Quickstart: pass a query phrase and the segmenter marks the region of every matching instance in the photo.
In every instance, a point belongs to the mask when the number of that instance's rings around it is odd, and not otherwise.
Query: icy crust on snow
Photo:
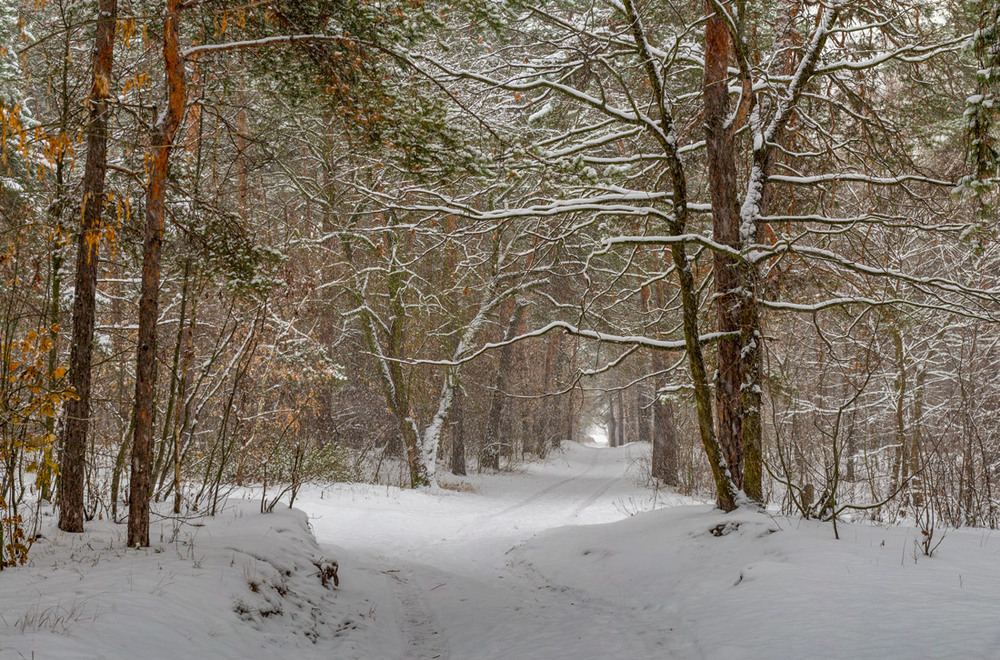
[[[584,527],[569,527],[546,532],[518,547],[512,554],[547,581],[551,588],[572,591],[583,601],[601,599],[626,619],[636,614],[661,616],[669,634],[664,642],[675,658],[1000,658],[1000,636],[996,624],[1000,611],[1000,540],[989,530],[950,530],[932,559],[921,554],[914,545],[921,531],[911,528],[840,524],[841,540],[835,540],[830,524],[779,517],[743,510],[726,515],[708,506],[685,506],[643,513],[620,522]]]
[[[333,583],[323,586],[319,567],[330,562],[316,543],[303,512],[286,508],[270,514],[259,514],[259,502],[228,501],[217,517],[153,521],[150,549],[126,549],[124,525],[92,520],[83,535],[59,532],[52,517],[46,521],[42,538],[32,547],[30,566],[0,571],[0,658],[101,660],[131,657],[147,659],[276,657],[279,652],[295,658],[330,657],[319,650],[324,643],[355,623],[338,611]]]

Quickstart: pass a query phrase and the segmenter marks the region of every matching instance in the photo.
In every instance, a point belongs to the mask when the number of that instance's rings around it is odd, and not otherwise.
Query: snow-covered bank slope
[[[703,505],[650,512],[608,525],[561,529],[539,535],[513,552],[516,561],[532,567],[552,589],[567,589],[580,600],[600,599],[625,620],[636,614],[661,619],[667,658],[1000,658],[1000,538],[986,530],[951,530],[932,558],[924,557],[913,545],[919,529],[841,525],[841,540],[834,540],[831,525],[743,512],[724,515]]]
[[[28,658],[36,660],[223,658],[273,658],[278,647],[294,658],[330,657],[328,652],[316,649],[352,623],[338,619],[334,592],[321,584],[318,565],[323,557],[309,530],[305,514],[287,508],[268,515],[260,515],[258,502],[230,501],[216,518],[154,522],[151,529],[152,548],[141,550],[125,549],[125,527],[98,520],[88,523],[85,535],[59,533],[50,519],[43,538],[31,549],[31,566],[0,571],[0,658]]]

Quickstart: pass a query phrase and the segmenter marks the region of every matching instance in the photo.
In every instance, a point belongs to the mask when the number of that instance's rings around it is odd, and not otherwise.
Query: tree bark
[[[705,27],[705,42],[704,94],[706,149],[712,209],[712,228],[714,242],[739,250],[740,246],[738,193],[732,127],[727,122],[729,115],[728,69],[732,51],[730,35],[724,19],[717,11],[711,0],[706,1],[708,16]],[[740,317],[739,294],[740,281],[738,260],[730,254],[716,250],[713,254],[713,270],[715,286],[716,323],[718,332],[737,334],[720,340],[715,378],[716,432],[732,477],[738,489],[743,487],[743,458],[741,389],[743,381],[740,359]]]
[[[70,360],[69,380],[78,397],[67,404],[65,430],[62,444],[59,501],[60,506],[59,529],[69,532],[82,532],[84,516],[84,481],[85,459],[90,413],[91,365],[95,317],[100,221],[104,205],[104,194],[107,165],[107,121],[117,10],[117,0],[99,0],[98,17],[93,64],[93,77],[90,98],[90,115],[87,129],[88,149],[83,183],[82,226],[79,234],[73,312],[73,335]]]
[[[895,442],[896,446],[894,454],[892,488],[893,493],[907,488],[909,462],[907,456],[907,447],[905,423],[905,402],[907,394],[905,351],[901,332],[896,328],[891,328],[895,352],[895,359],[897,368],[895,413],[894,417],[895,427]]]
[[[635,414],[638,426],[637,431],[637,441],[641,443],[650,443],[651,439],[650,430],[650,408],[651,398],[648,392],[648,384],[644,383],[636,388],[635,407]]]
[[[555,397],[549,394],[556,366],[557,355],[561,345],[562,333],[548,337],[542,384],[542,395],[545,396],[538,410],[535,421],[531,449],[536,456],[543,457],[547,454],[553,421],[556,419]]]
[[[498,470],[500,461],[502,441],[500,437],[502,433],[501,425],[504,408],[504,399],[514,355],[513,344],[506,344],[500,350],[499,362],[497,366],[483,446],[481,453],[480,468]],[[526,305],[515,301],[515,308],[509,320],[504,337],[504,341],[508,341],[515,336],[520,325]]]
[[[678,487],[679,483],[676,436],[673,405],[669,402],[661,403],[655,403],[652,461],[652,476],[667,485]]]
[[[153,126],[148,160],[150,176],[146,194],[146,208],[136,370],[136,388],[129,502],[128,545],[132,547],[147,547],[149,543],[149,509],[151,470],[150,461],[155,392],[158,297],[160,282],[161,248],[169,158],[174,136],[181,122],[186,104],[186,85],[179,45],[179,15],[181,0],[166,0],[164,19],[163,56],[166,74],[167,95],[166,106]]]
[[[618,389],[618,396],[614,397],[618,407],[617,411],[618,417],[618,437],[615,446],[620,447],[625,444],[625,405],[622,399],[622,391]]]
[[[711,391],[708,385],[699,329],[698,316],[699,309],[697,288],[685,245],[681,242],[672,242],[669,249],[679,286],[682,309],[683,330],[690,374],[693,384],[701,442],[710,464],[718,496],[717,503],[720,508],[727,511],[735,509],[741,499],[741,495],[733,480],[714,429]],[[647,41],[643,24],[633,0],[623,0],[623,7],[628,18],[639,58],[644,68],[656,102],[659,119],[653,134],[665,154],[673,206],[673,217],[668,222],[670,236],[683,236],[687,228],[688,208],[687,181],[683,163],[677,148],[678,141],[661,76],[654,56]]]
[[[611,447],[618,447],[618,421],[616,417],[615,404],[613,395],[609,393],[608,396],[608,403],[607,420],[606,424],[607,428],[608,445]]]
[[[459,389],[456,394],[451,414],[452,420],[452,441],[451,464],[451,472],[456,475],[463,476],[467,474],[466,466],[464,416],[464,396]]]

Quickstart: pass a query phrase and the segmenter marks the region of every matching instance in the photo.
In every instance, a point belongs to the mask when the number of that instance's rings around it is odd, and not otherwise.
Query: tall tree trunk
[[[743,488],[748,497],[757,502],[764,502],[763,477],[763,394],[762,365],[763,337],[759,305],[759,272],[756,264],[745,261],[740,263],[742,288],[745,293],[740,302],[741,336],[741,369],[743,381],[741,396],[742,426],[742,441],[744,449],[744,465]]]
[[[574,386],[570,391],[566,398],[562,429],[560,430],[560,434],[555,437],[553,444],[553,448],[559,448],[563,440],[570,442],[576,441],[577,432],[576,399],[576,387]],[[569,373],[576,373],[579,355],[580,341],[580,337],[575,337],[573,341],[573,348],[569,362]]]
[[[680,486],[678,452],[673,402],[661,400],[658,393],[667,383],[667,361],[665,351],[653,351],[651,358],[653,370],[657,375],[654,382],[653,427],[652,476],[671,486]],[[653,286],[654,298],[657,308],[663,309],[666,303],[666,297],[664,291],[664,284],[661,280]]]
[[[148,165],[150,175],[146,196],[146,220],[145,224],[136,370],[136,388],[129,502],[128,543],[129,547],[147,547],[149,543],[149,508],[151,472],[150,460],[155,393],[155,372],[161,249],[169,157],[175,134],[182,120],[186,103],[186,84],[179,44],[179,15],[181,0],[166,0],[164,19],[163,56],[166,74],[167,93],[166,106],[155,123],[150,138]]]
[[[239,109],[237,113],[237,174],[238,202],[237,206],[240,217],[245,220],[249,217],[249,191],[247,157],[248,140],[249,128],[246,111],[246,93],[241,89],[236,92],[236,100],[239,105]],[[243,66],[243,58],[241,54],[239,63]]]
[[[173,511],[178,514],[181,512],[182,490],[182,482],[181,467],[183,454],[181,440],[187,422],[188,414],[187,391],[189,368],[194,355],[194,336],[197,302],[197,297],[192,304],[191,318],[186,336],[187,349],[185,349],[178,388],[178,403],[173,430],[173,438],[172,442],[173,452],[172,458],[174,479],[173,483],[174,495]]]
[[[729,470],[723,450],[715,433],[712,406],[712,395],[708,385],[698,321],[699,305],[697,288],[684,242],[672,242],[669,248],[679,287],[682,308],[683,330],[689,369],[693,384],[700,438],[711,468],[718,496],[718,506],[727,512],[735,509],[742,498]],[[646,38],[644,26],[633,0],[622,0],[622,6],[628,18],[636,49],[657,105],[659,121],[653,134],[663,151],[668,169],[673,208],[672,219],[668,221],[670,236],[682,236],[687,231],[688,209],[687,181],[683,163],[677,148],[678,142],[668,98],[658,66],[658,58],[654,56]]]
[[[451,413],[452,423],[452,441],[451,462],[450,467],[453,474],[463,476],[467,474],[465,452],[464,402],[464,395],[459,388],[455,394],[455,399]]]
[[[181,297],[177,331],[170,371],[170,385],[161,438],[159,453],[154,464],[153,476],[159,475],[154,490],[154,500],[159,501],[163,491],[163,486],[172,467],[172,456],[167,456],[167,450],[172,446],[170,441],[173,425],[181,419],[179,413],[183,405],[182,377],[180,365],[186,331],[189,293],[191,288],[190,281],[191,258],[185,259],[181,288]]]
[[[625,404],[622,400],[622,391],[618,389],[618,394],[615,398],[615,401],[618,407],[617,409],[618,417],[618,440],[615,444],[616,447],[620,447],[625,444]]]
[[[426,467],[421,461],[421,448],[420,435],[409,397],[409,390],[401,361],[405,348],[404,332],[407,315],[403,299],[404,286],[402,269],[394,259],[389,277],[389,288],[392,310],[386,355],[390,358],[387,367],[393,385],[394,407],[410,473],[410,486],[416,488],[429,484]]]
[[[557,359],[557,355],[563,334],[559,333],[548,337],[541,392],[544,397],[541,401],[533,426],[532,451],[536,456],[543,457],[547,454],[549,440],[555,410],[554,405],[555,397],[549,395]]]
[[[732,129],[729,123],[729,102],[728,71],[732,50],[730,34],[723,17],[717,12],[712,0],[706,0],[708,16],[705,28],[705,47],[704,90],[706,150],[712,209],[713,238],[717,243],[739,250],[740,246],[738,193]],[[737,334],[718,341],[717,370],[715,376],[716,432],[735,485],[743,488],[743,459],[741,389],[743,382],[740,360],[740,344],[739,271],[738,260],[730,254],[716,250],[713,254],[717,332]]]
[[[914,392],[913,415],[910,450],[909,451],[911,481],[909,489],[914,507],[925,507],[925,497],[926,491],[924,486],[922,424],[925,383],[929,364],[932,352],[922,361],[924,365],[917,374]]]
[[[610,392],[608,395],[608,408],[606,420],[608,443],[609,447],[617,447],[618,435],[618,421],[616,417],[615,405],[613,396]]]
[[[897,369],[897,377],[895,385],[896,393],[896,400],[894,420],[895,424],[895,435],[894,440],[896,445],[893,466],[892,493],[907,489],[909,463],[907,459],[907,446],[905,428],[905,401],[907,394],[905,351],[901,333],[895,327],[891,331],[895,349],[895,358]]]
[[[85,455],[90,414],[91,362],[95,317],[100,221],[104,205],[104,193],[107,164],[107,101],[110,91],[117,9],[117,0],[100,0],[98,4],[98,19],[93,62],[93,73],[88,128],[88,150],[83,183],[82,222],[78,243],[73,315],[73,335],[71,348],[69,380],[78,397],[67,404],[65,430],[61,449],[60,504],[59,529],[69,532],[82,532],[84,516],[84,483]]]
[[[637,441],[641,443],[651,443],[650,429],[651,413],[651,398],[649,394],[648,382],[641,385],[636,388],[635,407],[635,414],[638,426],[637,433]]]
[[[485,435],[481,452],[480,467],[495,470],[499,469],[502,444],[506,441],[502,438],[502,418],[504,410],[505,391],[508,383],[513,361],[514,353],[512,344],[507,344],[500,348],[500,354],[493,385]],[[515,337],[525,310],[525,304],[515,300],[514,309],[509,320],[504,336],[504,341],[508,341]]]
[[[51,389],[57,389],[56,369],[60,351],[59,336],[62,322],[61,305],[66,228],[64,220],[67,203],[67,166],[72,154],[66,149],[58,149],[55,153],[55,188],[49,213],[54,231],[50,244],[49,321],[49,335],[52,343],[48,356],[48,367]],[[73,62],[71,52],[76,42],[72,29],[65,29],[64,34],[59,101],[59,136],[68,142],[71,113],[75,111],[70,84],[70,72]],[[55,501],[54,492],[57,483],[54,455],[58,450],[59,442],[54,442],[43,450],[35,481],[39,488],[39,499],[47,501]],[[47,417],[45,421],[47,435],[56,439],[57,427],[55,417]],[[68,28],[64,12],[63,25]]]
[[[654,406],[653,441],[652,458],[652,476],[666,484],[675,487],[679,486],[676,433],[675,426],[673,405],[669,402],[656,402]]]

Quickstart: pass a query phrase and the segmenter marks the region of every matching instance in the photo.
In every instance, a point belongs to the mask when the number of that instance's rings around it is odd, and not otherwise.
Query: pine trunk
[[[484,441],[481,454],[480,468],[498,470],[500,461],[503,431],[501,422],[504,410],[504,397],[514,357],[513,344],[506,344],[500,350],[499,362],[494,380],[494,387],[491,397],[489,413]],[[523,304],[515,303],[515,308],[509,320],[503,341],[510,341],[516,334],[521,322],[525,308]]]
[[[84,485],[85,455],[90,417],[91,362],[96,309],[96,290],[101,217],[104,206],[104,193],[107,164],[107,101],[110,91],[117,9],[117,0],[100,0],[93,66],[93,78],[90,99],[90,115],[88,127],[88,150],[83,183],[82,226],[79,234],[73,312],[73,335],[71,348],[69,380],[78,398],[67,403],[66,421],[61,453],[59,502],[60,506],[59,529],[69,532],[82,532],[84,517]]]
[[[608,445],[611,447],[616,447],[618,438],[618,421],[616,417],[615,406],[613,396],[609,394],[608,397],[608,403],[607,420],[606,424],[607,428]]]
[[[452,418],[452,441],[451,464],[451,472],[456,475],[463,476],[467,473],[466,465],[465,444],[464,411],[464,396],[460,390],[456,392],[456,394],[451,414]]]
[[[128,542],[129,547],[147,547],[149,543],[149,505],[151,481],[151,454],[152,428],[155,399],[155,379],[158,303],[160,276],[161,249],[169,158],[174,136],[182,120],[186,103],[186,87],[179,45],[179,20],[180,0],[167,0],[164,21],[163,55],[167,81],[167,105],[153,127],[150,143],[149,164],[149,183],[147,189],[138,337],[134,421],[129,501]]]
[[[706,149],[712,209],[713,241],[738,251],[740,247],[739,205],[732,129],[727,123],[729,116],[728,70],[732,48],[730,35],[723,16],[717,12],[713,3],[709,0],[707,4],[708,17],[705,28],[706,43],[704,81]],[[716,250],[713,254],[717,332],[736,335],[719,340],[717,367],[715,378],[716,433],[734,482],[739,489],[743,487],[742,400],[741,389],[743,381],[740,359],[740,339],[739,262],[733,255]]]

